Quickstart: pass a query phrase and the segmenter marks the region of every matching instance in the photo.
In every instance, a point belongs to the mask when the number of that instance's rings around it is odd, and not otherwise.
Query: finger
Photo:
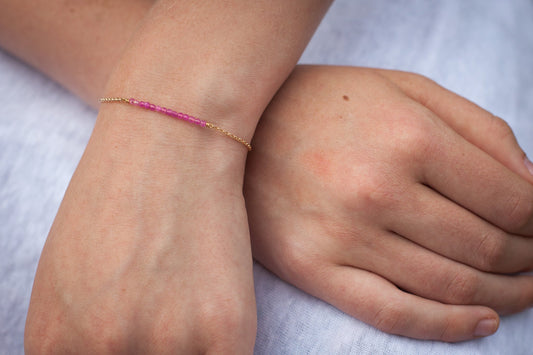
[[[427,339],[454,342],[467,340],[490,335],[497,330],[499,320],[497,314],[491,309],[481,306],[467,306],[447,305],[403,292],[388,281],[377,275],[370,272],[346,266],[337,266],[329,268],[315,284],[313,291],[314,295],[326,301],[352,316],[385,332],[420,339]]]
[[[501,314],[507,314],[519,312],[531,306],[533,302],[533,277],[524,275],[506,276],[482,272],[439,255],[394,234],[390,232],[386,232],[376,237],[371,250],[354,247],[352,251],[351,259],[346,259],[344,264],[362,268],[379,275],[405,290],[412,293],[425,298],[449,304],[462,305],[483,305],[489,307]],[[375,255],[370,260],[367,255]]]
[[[410,97],[428,108],[443,120],[454,130],[464,138],[484,151],[508,168],[531,183],[533,183],[533,176],[526,164],[526,155],[520,147],[510,127],[506,122],[468,100],[444,88],[433,81],[423,76],[399,71],[379,70],[379,73],[391,80],[398,86]]]
[[[384,223],[389,229],[430,250],[449,258],[483,271],[501,273],[513,273],[527,271],[533,269],[533,239],[509,234],[491,224],[451,201],[424,185],[416,184],[402,196],[402,201],[391,208],[389,213],[385,212]]]
[[[441,129],[438,132],[425,132],[425,142],[421,152],[424,163],[421,168],[420,182],[430,186],[435,190],[474,213],[510,233],[533,237],[533,185],[521,178],[484,152],[455,133],[450,129]]]

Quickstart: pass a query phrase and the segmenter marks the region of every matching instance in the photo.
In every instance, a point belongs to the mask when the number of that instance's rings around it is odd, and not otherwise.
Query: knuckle
[[[425,108],[406,107],[398,108],[395,113],[401,122],[397,125],[395,135],[391,140],[394,150],[400,154],[400,159],[406,159],[410,161],[417,160],[427,159],[431,154],[439,140],[436,132],[434,119],[427,113]]]
[[[279,261],[281,265],[279,268],[284,275],[281,275],[286,278],[291,279],[297,278],[303,279],[307,275],[308,275],[313,263],[312,263],[310,255],[306,251],[302,245],[291,243],[282,249]]]
[[[198,321],[201,328],[201,333],[205,338],[205,340],[213,344],[219,344],[234,343],[235,337],[255,330],[257,323],[256,314],[250,311],[246,304],[242,299],[241,295],[232,293],[213,297],[206,301],[202,302],[202,305],[198,307]],[[164,327],[155,332],[160,335],[165,333],[167,329]],[[175,334],[169,334],[170,339]]]
[[[512,129],[508,123],[502,119],[494,115],[490,115],[489,134],[490,132],[491,136],[499,138],[503,140],[506,140],[510,138],[514,139],[514,134]]]
[[[439,98],[432,94],[434,92],[434,88],[439,86],[435,81],[423,75],[419,74],[413,74],[413,82],[417,88],[423,88],[417,92],[417,100],[423,105],[427,107],[433,106],[435,102]]]
[[[382,176],[378,176],[372,175],[359,183],[357,193],[353,195],[356,199],[357,209],[370,212],[372,214],[386,210],[394,209],[394,208],[399,201],[398,192],[393,182]]]
[[[483,236],[473,254],[477,259],[477,263],[479,268],[484,271],[491,272],[497,271],[506,253],[507,245],[507,237],[501,233],[488,233]]]
[[[391,303],[382,306],[378,311],[374,317],[373,322],[375,327],[380,330],[386,333],[393,334],[401,334],[403,330],[402,331],[402,326],[405,315],[402,309],[397,304]]]
[[[429,78],[428,77],[418,73],[410,73],[410,75],[413,81],[417,86],[417,87],[428,88],[433,87],[438,85],[435,81]],[[432,91],[428,90],[421,90],[421,94],[426,94],[427,98],[431,97],[433,96],[428,94]]]
[[[527,285],[522,285],[522,292],[519,292],[517,301],[513,303],[512,308],[507,313],[515,313],[531,307],[533,306],[533,288],[531,285],[531,281],[530,276],[520,276],[528,279]],[[502,313],[505,313],[504,309]]]
[[[453,325],[454,322],[451,319],[447,318],[445,319],[444,319],[442,324],[440,324],[442,330],[440,331],[439,340],[444,341],[451,341],[455,339],[454,332],[455,328]]]
[[[451,277],[444,290],[444,298],[446,303],[457,304],[463,304],[467,305],[475,303],[480,282],[477,274],[473,271],[465,270],[461,270]]]
[[[505,221],[507,229],[516,231],[522,229],[528,225],[533,217],[533,194],[532,190],[530,191],[520,191],[515,193],[509,194],[508,201],[508,205],[509,207],[508,212],[505,217]]]
[[[216,328],[225,324],[239,324],[244,317],[243,307],[240,301],[230,293],[231,294],[219,295],[212,295],[208,301],[204,301],[198,309],[199,311],[199,317],[200,323],[208,327],[212,326]]]
[[[434,81],[426,76],[415,72],[410,72],[397,71],[393,72],[401,75],[397,77],[401,81],[414,87],[419,87],[426,88],[430,85],[436,85],[435,81]],[[428,90],[421,90],[421,92],[425,92]]]
[[[435,101],[435,96],[437,95],[432,95],[434,88],[439,86],[435,81],[421,74],[412,72],[396,71],[390,71],[380,71],[381,73],[386,74],[393,74],[393,82],[397,82],[402,84],[402,86],[413,88],[416,95],[416,100],[423,105],[428,107],[431,106],[431,102]]]

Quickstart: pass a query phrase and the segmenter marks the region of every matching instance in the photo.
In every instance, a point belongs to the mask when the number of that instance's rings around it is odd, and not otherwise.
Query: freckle
[[[347,95],[343,95],[343,99],[346,101],[349,101],[349,97]]]

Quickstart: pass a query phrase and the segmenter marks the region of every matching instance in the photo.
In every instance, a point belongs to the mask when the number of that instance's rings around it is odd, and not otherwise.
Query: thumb
[[[379,73],[393,82],[408,96],[425,106],[437,115],[455,131],[468,141],[484,151],[509,169],[523,178],[533,184],[533,164],[529,161],[524,152],[520,147],[509,125],[503,120],[464,98],[442,87],[426,77],[411,73],[396,71],[380,70]]]

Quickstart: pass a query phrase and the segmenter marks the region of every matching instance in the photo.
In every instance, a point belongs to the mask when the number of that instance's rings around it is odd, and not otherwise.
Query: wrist
[[[167,175],[172,182],[176,176],[206,183],[231,184],[241,188],[247,151],[245,146],[213,130],[205,128],[155,112],[124,104],[108,104],[101,107],[89,147],[98,150],[97,156],[103,157],[114,166],[129,169],[133,172],[142,172],[148,176],[152,175],[163,180]]]
[[[261,114],[270,100],[270,96],[266,97],[256,90],[250,90],[248,81],[254,81],[246,75],[234,75],[233,69],[208,63],[196,64],[178,62],[173,58],[166,58],[148,53],[133,46],[128,55],[123,57],[107,84],[104,96],[134,98],[168,108],[212,123],[250,142]]]
[[[192,79],[190,75],[164,74],[165,69],[149,70],[135,70],[141,60],[150,62],[151,59],[143,58],[132,63],[126,59],[113,75],[107,86],[105,97],[122,97],[127,99],[134,98],[163,108],[172,110],[174,115],[179,112],[193,118],[193,120],[181,119],[180,124],[198,124],[204,128],[202,140],[209,145],[210,138],[226,140],[240,148],[250,149],[250,145],[257,123],[264,107],[260,105],[252,98],[243,94],[244,85],[240,85],[235,80],[231,80],[224,74],[213,68],[206,66],[202,69],[202,74]],[[154,117],[169,119],[171,115],[158,111]],[[144,108],[132,106],[131,109],[142,110]],[[152,67],[147,64],[140,67]],[[120,105],[129,104],[121,101]]]

